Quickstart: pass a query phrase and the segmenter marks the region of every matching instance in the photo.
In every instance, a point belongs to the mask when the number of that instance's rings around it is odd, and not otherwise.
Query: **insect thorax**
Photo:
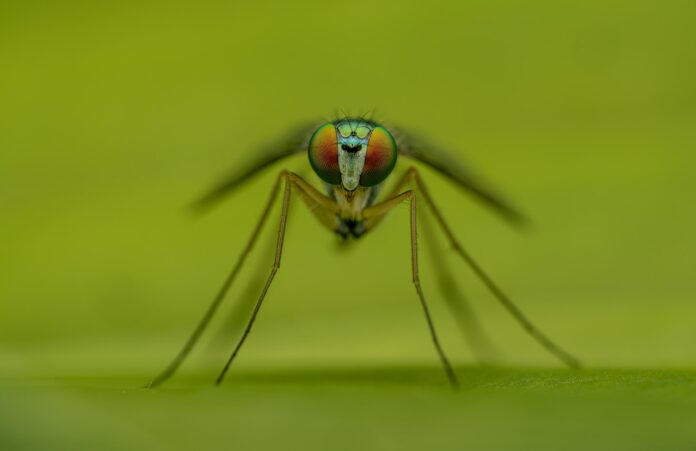
[[[378,191],[377,187],[359,187],[351,192],[338,185],[330,187],[330,195],[337,203],[339,207],[339,212],[337,215],[337,220],[336,233],[344,238],[348,238],[349,236],[358,237],[365,233],[365,229],[362,214],[363,210],[368,207],[373,203]]]

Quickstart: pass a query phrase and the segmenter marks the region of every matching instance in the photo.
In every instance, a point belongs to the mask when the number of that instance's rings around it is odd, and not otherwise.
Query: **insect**
[[[305,131],[291,134],[287,139],[258,154],[245,171],[237,172],[200,199],[198,206],[204,207],[215,203],[253,176],[276,162],[299,152],[306,152],[312,169],[323,182],[323,190],[319,191],[298,174],[285,170],[280,171],[259,219],[234,267],[190,337],[171,363],[147,387],[154,387],[171,378],[195,345],[215,314],[256,242],[269,217],[271,209],[282,191],[282,209],[273,265],[240,338],[215,382],[220,385],[247,338],[274,278],[280,267],[289,208],[296,194],[325,228],[348,241],[359,238],[375,229],[383,218],[397,206],[407,201],[410,206],[410,239],[412,280],[435,348],[450,384],[455,388],[460,383],[439,341],[420,281],[416,210],[422,203],[432,216],[456,254],[463,259],[494,296],[538,343],[570,367],[579,368],[579,361],[540,332],[462,246],[445,220],[418,169],[414,166],[409,167],[388,194],[381,191],[385,181],[393,172],[398,157],[406,157],[428,166],[477,198],[510,222],[523,222],[523,216],[445,152],[408,136],[402,132],[391,131],[371,119],[345,116]]]

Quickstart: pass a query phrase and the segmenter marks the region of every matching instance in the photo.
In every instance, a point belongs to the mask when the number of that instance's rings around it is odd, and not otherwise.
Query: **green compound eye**
[[[365,186],[373,186],[382,182],[394,169],[397,159],[397,146],[395,141],[391,134],[384,128],[379,126],[374,128],[370,137],[367,148],[364,166],[360,181],[360,185]]]
[[[325,182],[333,185],[337,185],[341,183],[341,174],[338,161],[338,147],[336,127],[332,123],[328,123],[316,129],[310,140],[308,147],[308,156],[310,164],[317,175]]]

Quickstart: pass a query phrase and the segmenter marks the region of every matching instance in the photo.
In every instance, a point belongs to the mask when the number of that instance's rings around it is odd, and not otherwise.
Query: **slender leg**
[[[418,172],[414,167],[409,171],[415,180],[419,192],[423,197],[454,250],[471,268],[477,276],[524,329],[531,336],[548,351],[571,368],[577,368],[581,366],[579,360],[558,346],[533,325],[530,321],[512,301],[497,285],[482,268],[460,244],[445,221]]]
[[[295,173],[284,171],[281,175],[286,179],[285,187],[274,261],[270,272],[268,276],[241,337],[216,381],[216,385],[221,384],[226,374],[247,338],[252,328],[265,297],[277,272],[280,267],[286,228],[292,188],[297,189],[308,208],[314,213],[319,222],[332,230],[333,224],[326,220],[338,211],[338,205],[331,199],[320,193]]]
[[[441,246],[432,229],[432,224],[427,215],[420,215],[421,227],[427,244],[426,248],[431,252],[431,260],[439,289],[466,342],[477,360],[482,363],[492,363],[500,353],[482,326],[464,293],[459,288],[456,280],[445,261]]]
[[[484,349],[494,354],[495,348],[487,338],[466,301],[457,288],[445,267],[441,264],[436,273],[446,301],[456,320],[459,328],[474,352],[480,360],[484,360]],[[393,199],[411,183],[416,175],[415,168],[409,168],[397,183],[382,204],[387,204],[389,199]],[[386,211],[382,209],[378,212],[371,213],[369,210],[365,218],[366,230],[373,230],[385,216]],[[437,255],[434,261],[437,266],[441,260]],[[428,246],[435,254],[438,249]],[[427,222],[422,224],[427,227]],[[427,216],[421,218],[426,220]]]
[[[240,339],[221,372],[216,381],[216,385],[219,385],[223,380],[228,370],[241,348],[251,330],[261,306],[275,275],[280,267],[289,206],[291,191],[291,181],[286,179],[282,209],[274,262],[269,275],[254,308],[252,314]]]
[[[171,363],[154,379],[147,386],[147,388],[153,388],[163,383],[173,375],[190,352],[203,333],[225,297],[227,292],[254,246],[268,217],[279,190],[280,182],[283,177],[281,173],[275,182],[263,211],[250,237],[237,262],[223,284],[204,315],[183,347]]]
[[[417,242],[417,226],[416,203],[416,197],[413,193],[411,197],[410,216],[411,242],[412,264],[412,270],[413,282],[416,288],[428,325],[432,339],[446,373],[451,386],[456,390],[459,386],[459,382],[439,342],[434,326],[421,286],[419,274]]]
[[[414,191],[406,191],[371,207],[365,210],[363,214],[366,221],[373,224],[371,221],[382,217],[395,207],[405,200],[410,200],[410,230],[412,265],[412,279],[425,315],[431,337],[444,369],[450,384],[456,390],[459,386],[459,382],[456,375],[439,342],[428,306],[420,283],[417,238],[417,224],[416,197]]]
[[[221,322],[219,328],[211,342],[211,348],[218,349],[221,344],[227,346],[229,342],[239,336],[243,330],[256,302],[258,294],[264,285],[267,274],[266,270],[267,266],[267,262],[272,261],[274,256],[276,243],[275,232],[269,236],[263,238],[263,242],[259,241],[255,252],[260,255],[259,264],[252,270],[253,274],[244,287],[238,289],[239,293],[234,297],[229,309],[225,314],[224,318]],[[288,228],[291,228],[291,218],[288,219]]]
[[[169,379],[177,370],[195,345],[215,314],[244,263],[248,255],[252,250],[269,215],[274,201],[277,197],[282,179],[286,181],[286,192],[289,184],[298,189],[307,205],[324,225],[326,221],[322,221],[322,216],[327,217],[332,212],[337,211],[337,206],[334,201],[325,196],[312,187],[298,175],[287,171],[282,171],[277,178],[265,207],[250,237],[237,262],[222,286],[203,317],[186,343],[178,354],[165,370],[148,384],[146,388],[154,388]],[[284,214],[282,226],[284,232],[287,210],[284,201]],[[268,289],[269,282],[268,280],[263,293]]]

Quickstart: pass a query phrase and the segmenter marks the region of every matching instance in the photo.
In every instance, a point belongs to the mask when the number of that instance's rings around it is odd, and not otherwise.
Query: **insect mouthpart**
[[[359,144],[352,146],[345,144],[341,144],[341,149],[347,152],[351,153],[355,153],[361,150],[363,145]]]

